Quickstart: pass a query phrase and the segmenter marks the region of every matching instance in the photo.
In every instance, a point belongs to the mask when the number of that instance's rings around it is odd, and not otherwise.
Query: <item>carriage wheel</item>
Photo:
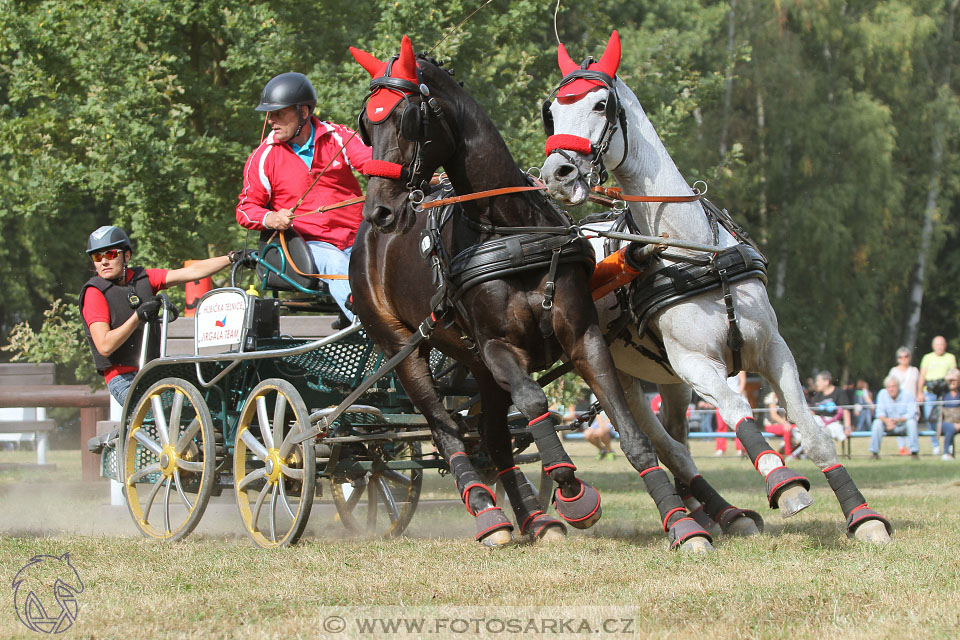
[[[136,525],[145,536],[172,541],[182,539],[194,529],[204,512],[213,488],[216,461],[214,428],[211,415],[200,393],[194,385],[180,378],[165,378],[152,385],[138,401],[123,440],[123,475],[128,507]]]
[[[403,469],[384,469],[384,464],[393,461],[404,461],[419,460],[421,456],[421,443],[417,441],[394,441],[368,446],[369,459],[374,462],[374,470],[358,475],[333,477],[331,481],[332,497],[342,523],[351,533],[372,537],[396,537],[406,529],[417,507],[422,486],[423,472],[421,468]]]
[[[295,543],[302,534],[310,514],[316,483],[314,446],[312,440],[294,445],[289,441],[309,427],[309,413],[299,393],[288,381],[274,378],[262,381],[249,394],[241,414],[236,435],[233,460],[235,496],[246,531],[257,545],[264,548],[284,547]]]

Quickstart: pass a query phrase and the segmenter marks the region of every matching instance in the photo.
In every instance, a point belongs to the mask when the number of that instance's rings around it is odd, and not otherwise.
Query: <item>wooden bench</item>
[[[0,468],[4,469],[22,467],[28,467],[34,469],[55,469],[55,465],[47,464],[46,459],[49,433],[56,429],[56,422],[45,417],[45,409],[37,407],[0,407],[0,435],[19,434],[18,439],[0,438],[4,442],[24,442],[23,436],[29,435],[35,446],[38,464],[3,463]],[[15,385],[50,385],[54,384],[55,366],[51,363],[0,363],[0,392]]]

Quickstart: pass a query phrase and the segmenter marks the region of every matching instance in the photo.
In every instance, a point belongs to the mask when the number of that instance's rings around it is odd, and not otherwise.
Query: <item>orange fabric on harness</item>
[[[629,265],[626,259],[626,252],[628,247],[624,247],[597,263],[590,281],[590,287],[594,301],[598,300],[611,292],[635,279],[642,271],[636,270]]]

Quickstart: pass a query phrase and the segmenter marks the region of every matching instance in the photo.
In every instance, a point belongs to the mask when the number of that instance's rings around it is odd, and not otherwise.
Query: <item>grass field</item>
[[[712,442],[692,444],[700,469],[732,503],[758,510],[766,520],[765,534],[749,539],[718,538],[712,555],[693,556],[671,552],[641,480],[622,457],[598,463],[585,442],[568,446],[584,477],[596,485],[603,496],[603,519],[589,532],[572,531],[564,544],[518,545],[492,552],[472,542],[472,521],[461,507],[421,507],[406,535],[394,540],[349,540],[327,506],[317,509],[300,546],[269,552],[254,547],[243,534],[235,506],[225,500],[214,501],[195,535],[178,544],[155,544],[139,537],[124,508],[109,507],[106,484],[82,484],[77,452],[51,451],[56,472],[0,471],[0,578],[8,581],[35,554],[60,555],[67,552],[84,585],[77,622],[60,637],[111,638],[530,637],[564,637],[605,630],[618,637],[761,638],[960,638],[960,464],[931,457],[927,440],[919,462],[889,454],[875,462],[866,458],[866,440],[858,440],[848,468],[873,507],[890,518],[896,529],[892,545],[878,549],[845,538],[840,510],[821,473],[805,460],[793,466],[811,479],[815,505],[786,522],[766,507],[762,480],[743,458],[711,456]],[[397,617],[427,620],[428,627],[413,633],[363,632],[358,623]],[[37,637],[16,618],[12,590],[6,590],[0,613],[0,637]],[[452,479],[428,473],[423,499],[455,498]],[[0,463],[34,461],[33,452],[1,452]],[[573,620],[572,626],[553,626],[558,619]],[[520,626],[501,627],[504,620],[519,621]]]

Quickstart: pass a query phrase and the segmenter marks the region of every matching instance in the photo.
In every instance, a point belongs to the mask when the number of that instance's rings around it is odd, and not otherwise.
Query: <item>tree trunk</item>
[[[919,248],[909,292],[909,312],[903,334],[903,344],[913,351],[917,342],[921,317],[927,261],[933,241],[934,226],[938,200],[940,195],[944,144],[946,133],[942,100],[950,95],[950,84],[955,12],[960,0],[951,0],[949,7],[947,19],[943,29],[940,80],[936,85],[935,110],[932,133],[930,173],[924,210],[924,216]]]
[[[727,140],[732,107],[733,76],[735,67],[735,56],[734,45],[736,0],[731,0],[728,18],[728,56],[725,74],[725,91],[723,103],[723,113],[719,146],[720,160],[723,163],[727,150]]]

